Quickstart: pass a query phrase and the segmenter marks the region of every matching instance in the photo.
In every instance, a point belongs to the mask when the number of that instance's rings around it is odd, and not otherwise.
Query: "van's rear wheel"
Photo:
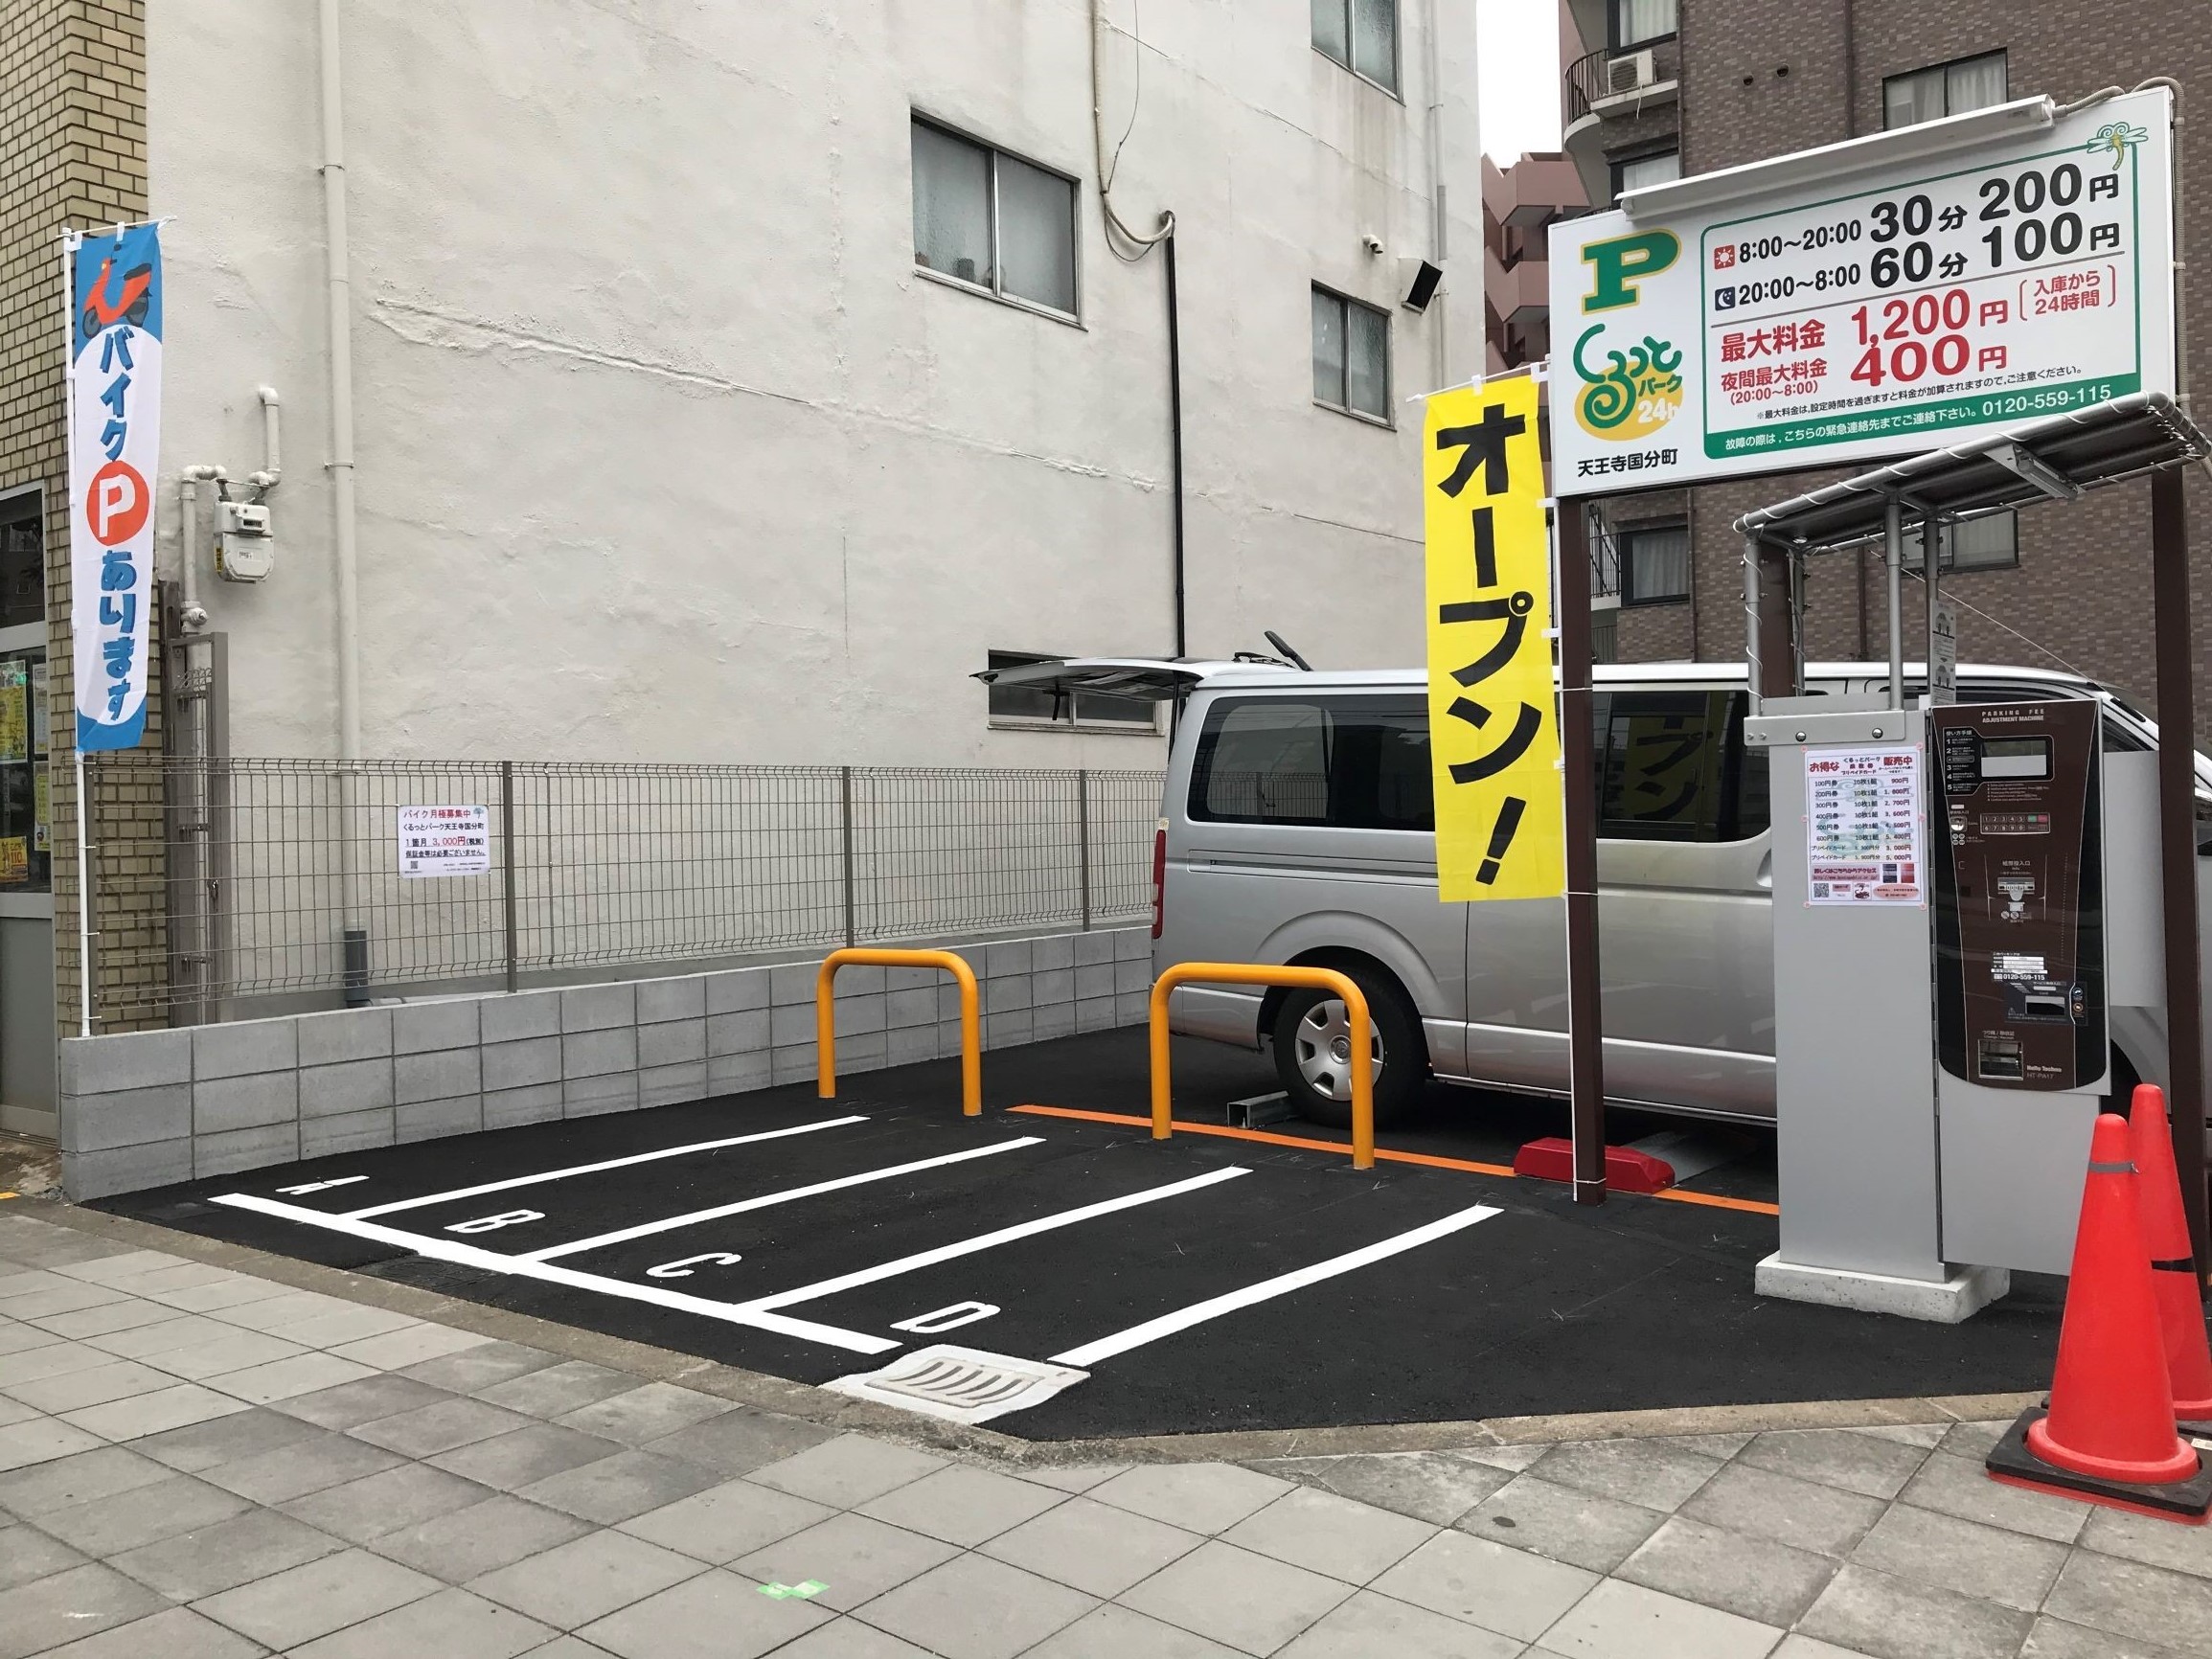
[[[1324,991],[1296,989],[1287,993],[1278,1009],[1273,1031],[1273,1052],[1278,1077],[1291,1105],[1308,1120],[1338,1128],[1352,1125],[1352,1068],[1348,1009],[1342,999]],[[1402,1115],[1415,1101],[1427,1075],[1425,1045],[1415,1014],[1395,988],[1367,973],[1349,971],[1368,1003],[1373,1030],[1370,1059],[1376,1123],[1380,1125]]]

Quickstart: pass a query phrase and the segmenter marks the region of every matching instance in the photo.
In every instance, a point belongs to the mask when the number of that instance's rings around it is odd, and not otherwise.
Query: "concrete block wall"
[[[65,1040],[61,1046],[59,1132],[64,1192],[76,1201],[342,1152],[533,1123],[644,1108],[807,1080],[815,1075],[814,988],[816,961]],[[953,946],[977,972],[987,1050],[1144,1022],[1151,976],[1149,931],[1135,926]],[[836,980],[836,1064],[842,1076],[959,1054],[959,989],[936,969],[847,966]]]

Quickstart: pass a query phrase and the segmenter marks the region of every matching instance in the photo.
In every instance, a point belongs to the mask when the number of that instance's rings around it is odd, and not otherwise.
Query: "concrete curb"
[[[2005,1420],[2041,1398],[2041,1393],[1765,1403],[1459,1420],[1043,1442],[924,1418],[795,1382],[342,1269],[337,1269],[54,1200],[23,1198],[10,1202],[8,1212],[274,1281],[672,1383],[791,1418],[967,1455],[1011,1467],[1106,1463],[1246,1462],[1276,1458],[1433,1451],[1473,1446]]]

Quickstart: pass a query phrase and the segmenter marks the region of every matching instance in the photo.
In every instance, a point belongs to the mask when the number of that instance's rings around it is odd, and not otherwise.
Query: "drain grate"
[[[1086,1371],[948,1345],[937,1345],[909,1352],[878,1371],[844,1376],[823,1385],[830,1390],[945,1420],[972,1424],[1039,1404],[1088,1376]]]

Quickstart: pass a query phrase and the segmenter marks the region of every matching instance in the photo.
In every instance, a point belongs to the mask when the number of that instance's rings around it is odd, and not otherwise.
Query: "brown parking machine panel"
[[[1938,706],[1931,710],[1930,739],[1940,796],[1933,822],[1938,1043],[1941,1065],[1953,1076],[1987,1088],[2053,1091],[2095,1086],[2108,1065],[2098,704],[2070,699],[2043,703]]]

